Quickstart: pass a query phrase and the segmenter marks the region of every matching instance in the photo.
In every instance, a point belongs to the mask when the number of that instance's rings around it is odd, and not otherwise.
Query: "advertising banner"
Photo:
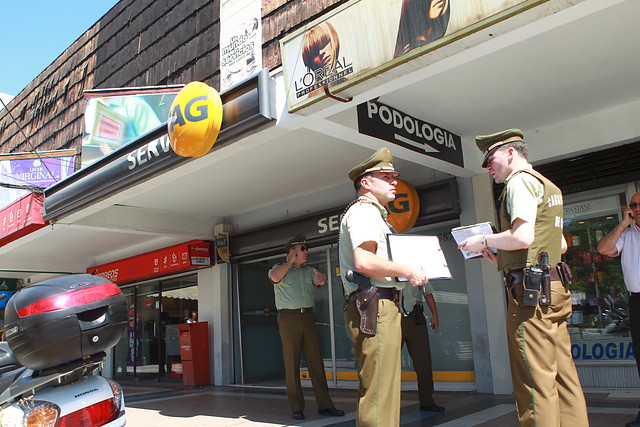
[[[574,360],[634,360],[633,346],[630,338],[616,337],[610,338],[606,337],[594,337],[588,340],[572,339],[571,353]]]
[[[30,193],[1,210],[0,211],[0,247],[36,230],[45,226],[46,224],[43,218],[43,213],[44,195],[41,193]]]
[[[257,73],[262,67],[262,36],[261,13],[261,0],[222,0],[220,8],[220,52],[221,92]]]
[[[368,78],[453,40],[546,1],[541,0],[353,0],[281,40],[281,48],[289,111],[295,111],[324,96],[324,87],[347,87],[362,79]]]
[[[74,166],[75,150],[59,150],[35,153],[0,154],[0,184],[9,184],[9,186],[0,186],[0,209],[30,193],[30,190],[18,188],[14,186],[29,186],[46,188],[66,178],[74,172]]]
[[[148,132],[156,128],[168,120],[170,107],[174,99],[183,85],[178,86],[154,87],[127,89],[93,90],[84,92],[86,100],[84,118],[84,128],[81,159],[83,167],[88,165]]]
[[[180,272],[189,271],[201,267],[212,265],[212,242],[199,240],[195,240],[142,254],[105,264],[88,268],[87,273],[99,275],[119,285]]]

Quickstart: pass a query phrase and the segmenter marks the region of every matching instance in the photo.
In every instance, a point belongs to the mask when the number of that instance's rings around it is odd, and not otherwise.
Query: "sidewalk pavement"
[[[293,421],[288,405],[285,386],[260,387],[256,386],[208,386],[195,388],[176,383],[166,383],[150,381],[120,382],[125,394],[127,425],[138,427],[263,426],[301,426],[318,427],[322,426],[355,427],[355,417],[357,390],[353,388],[332,388],[331,393],[336,407],[345,411],[345,417],[326,417],[318,415],[312,389],[304,387],[307,404],[305,411],[306,419],[302,421]],[[445,407],[446,411],[440,414],[420,411],[416,388],[407,391],[403,386],[401,425],[410,427],[427,426],[458,427],[465,426],[504,427],[518,427],[513,396],[469,392],[436,392],[434,396],[438,404]],[[621,427],[636,417],[640,400],[640,390],[586,390],[586,396],[591,427]]]

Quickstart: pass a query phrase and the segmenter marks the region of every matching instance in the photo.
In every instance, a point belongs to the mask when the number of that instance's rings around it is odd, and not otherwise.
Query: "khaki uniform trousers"
[[[390,299],[379,299],[378,306],[377,331],[375,336],[364,335],[359,329],[360,317],[355,305],[348,305],[345,311],[345,316],[347,332],[352,342],[360,381],[357,415],[357,427],[388,427],[399,426],[400,421],[401,373],[401,316],[397,304]]]
[[[278,325],[282,343],[288,399],[292,413],[298,411],[303,411],[305,407],[305,402],[300,379],[300,369],[301,351],[306,361],[317,404],[319,410],[328,409],[334,406],[329,393],[323,359],[320,337],[316,325],[316,314],[312,312],[301,313],[278,311]]]
[[[567,320],[571,314],[571,293],[558,281],[551,281],[552,304],[547,307],[523,307],[519,304],[522,294],[522,285],[515,285],[509,293],[508,304],[507,335],[513,384],[520,426],[555,427],[581,427],[589,425],[585,400],[571,353],[571,342],[567,327]]]
[[[422,324],[416,324],[416,317],[412,315],[406,317],[402,317],[402,341],[407,344],[407,349],[412,360],[414,369],[417,375],[420,406],[425,406],[429,407],[434,404],[433,395],[434,389],[429,339],[427,325],[427,320],[423,318]]]

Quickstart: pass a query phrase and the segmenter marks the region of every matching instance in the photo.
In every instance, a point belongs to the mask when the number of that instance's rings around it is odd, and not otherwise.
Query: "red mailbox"
[[[208,322],[197,322],[179,325],[179,338],[182,367],[183,383],[187,386],[201,386],[210,384],[208,340]]]

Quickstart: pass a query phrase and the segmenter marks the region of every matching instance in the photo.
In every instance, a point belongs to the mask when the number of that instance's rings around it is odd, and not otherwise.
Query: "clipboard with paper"
[[[475,235],[485,235],[494,234],[496,231],[494,226],[489,221],[481,223],[457,227],[452,229],[451,232],[454,239],[458,245],[468,238]],[[465,259],[470,259],[479,257],[483,256],[478,253],[470,253],[462,249],[460,249]],[[497,253],[497,250],[493,248],[489,248],[493,253]]]
[[[388,250],[390,258],[394,262],[412,265],[419,266],[426,275],[429,280],[438,279],[450,279],[452,278],[448,265],[437,236],[426,236],[407,234],[387,234],[387,240]],[[407,281],[407,278],[402,277],[398,277],[398,281]]]

